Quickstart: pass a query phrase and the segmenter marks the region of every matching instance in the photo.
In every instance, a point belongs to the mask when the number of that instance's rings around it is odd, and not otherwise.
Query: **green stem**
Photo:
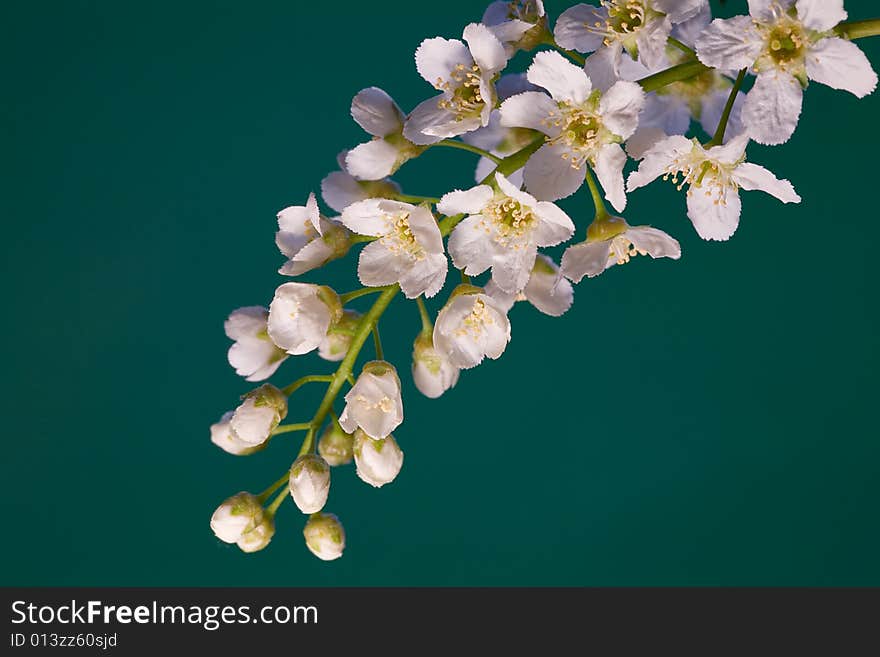
[[[586,172],[585,177],[595,208],[595,221],[600,221],[610,216],[600,189],[589,165],[584,168]]]
[[[445,217],[438,223],[442,237],[447,237],[459,222],[463,220],[468,215],[462,214]]]
[[[533,141],[523,148],[516,152],[504,158],[493,171],[484,178],[480,183],[482,185],[490,184],[494,179],[497,172],[507,176],[523,167],[531,156],[545,143],[546,139],[545,135],[539,134]]]
[[[866,37],[876,36],[880,36],[880,19],[875,18],[866,20],[842,22],[834,28],[834,32],[843,37],[853,40]]]
[[[670,84],[696,76],[710,69],[706,66],[697,60],[693,60],[677,65],[641,79],[636,82],[647,92],[655,91]]]
[[[307,375],[295,381],[286,387],[282,389],[282,393],[288,397],[299,388],[306,384],[314,382],[329,382],[333,379],[332,375]]]
[[[467,285],[471,285],[471,278],[465,273],[464,269],[461,269],[460,272],[461,283]]]
[[[377,322],[373,325],[372,332],[374,341],[374,345],[376,357],[377,360],[384,360],[384,352]]]
[[[489,159],[495,163],[498,164],[503,160],[489,152],[467,143],[450,139],[445,139],[436,143],[432,146],[440,146],[467,151]]]
[[[278,489],[289,481],[289,469],[285,474],[256,497],[262,504]]]
[[[286,500],[289,495],[289,482],[266,509],[266,513],[271,517],[275,515],[278,509],[282,503]],[[288,476],[288,482],[289,480],[289,474]]]
[[[348,302],[363,296],[379,293],[387,290],[390,287],[366,287],[359,290],[356,290],[340,295],[340,301],[344,304],[348,303]]]
[[[363,346],[377,321],[399,291],[399,286],[395,284],[385,289],[374,303],[367,313],[362,317],[345,357],[339,366],[311,422],[313,427],[319,428],[329,412],[343,384],[352,373],[354,365]]]
[[[309,431],[304,439],[298,454],[298,456],[302,456],[311,452],[314,446],[314,441],[315,431],[313,426]]]
[[[741,69],[731,90],[718,126],[713,137],[706,147],[710,147],[722,144],[729,119],[737,97],[745,77],[747,69]]]
[[[312,424],[310,423],[304,423],[281,425],[275,428],[271,433],[272,436],[279,435],[292,432],[309,430],[312,429]]]
[[[418,296],[416,300],[422,324],[422,333],[426,335],[431,335],[433,332],[433,324],[422,296]]]
[[[352,245],[360,243],[372,242],[379,238],[365,235],[352,235],[349,240]]]
[[[401,194],[395,194],[393,199],[400,202],[414,204],[426,203],[435,204],[439,203],[440,199],[435,197]]]
[[[668,37],[668,43],[679,50],[693,58],[696,58],[696,54],[694,50],[679,40],[673,37]]]

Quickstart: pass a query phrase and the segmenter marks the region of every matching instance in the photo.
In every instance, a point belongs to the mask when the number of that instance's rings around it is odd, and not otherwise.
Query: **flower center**
[[[731,191],[736,192],[740,188],[731,175],[737,164],[725,164],[711,159],[706,156],[705,152],[695,146],[692,152],[678,157],[671,164],[666,167],[663,179],[672,181],[680,192],[685,185],[690,185],[686,195],[701,192],[712,198],[715,204],[723,206],[727,204],[727,194]]]
[[[521,247],[522,239],[530,234],[536,222],[535,217],[530,208],[522,206],[518,200],[505,196],[501,196],[489,204],[481,213],[488,221],[490,226],[481,225],[486,229],[494,233],[494,238],[497,242],[516,249]]]
[[[655,12],[649,9],[644,0],[601,0],[601,6],[607,10],[607,17],[592,24],[587,23],[583,24],[586,30],[603,36],[603,42],[605,46],[610,46],[616,42],[620,42],[632,45],[632,38],[645,25]]]
[[[773,21],[769,23],[754,23],[764,38],[764,51],[755,63],[754,68],[758,72],[770,68],[774,68],[791,73],[797,76],[804,70],[807,49],[810,40],[807,31],[797,17],[795,10],[787,11],[775,2],[771,7],[773,15]]]
[[[457,337],[469,337],[475,340],[482,336],[487,326],[494,324],[494,319],[484,300],[476,297],[473,304],[472,309],[469,315],[465,317],[460,325],[454,332]]]
[[[480,90],[481,80],[481,73],[479,68],[475,63],[469,67],[463,64],[459,64],[450,72],[450,80],[446,81],[438,79],[437,87],[448,94],[439,100],[438,106],[453,113],[456,121],[461,121],[474,114],[478,114],[482,111],[485,101]]]
[[[392,412],[395,406],[394,402],[391,398],[384,396],[376,402],[372,402],[363,395],[357,395],[355,399],[359,405],[368,410],[375,410],[377,409],[386,414]]]
[[[552,145],[561,144],[567,148],[567,152],[563,153],[563,159],[570,160],[572,168],[581,169],[587,160],[591,160],[604,142],[607,135],[600,117],[594,110],[587,105],[576,105],[570,101],[563,101],[558,104],[558,108],[541,122],[549,128],[557,128],[561,131],[554,137],[547,137],[547,142]]]
[[[415,261],[425,259],[425,250],[418,242],[409,225],[409,212],[399,212],[384,216],[388,225],[388,232],[380,239],[386,248],[395,255],[404,255]]]
[[[637,249],[626,236],[626,234],[622,234],[615,237],[611,241],[611,248],[609,254],[609,260],[616,260],[616,264],[621,265],[628,263],[630,259],[639,255],[646,255],[646,251]]]
[[[537,3],[533,0],[513,0],[507,3],[508,9],[507,15],[509,20],[521,20],[527,22],[534,23],[538,21],[540,17],[538,12]]]

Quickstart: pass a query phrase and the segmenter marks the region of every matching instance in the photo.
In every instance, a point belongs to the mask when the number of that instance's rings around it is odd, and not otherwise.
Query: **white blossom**
[[[235,341],[228,351],[228,360],[238,375],[246,377],[246,381],[260,381],[269,378],[287,357],[285,351],[277,347],[270,339],[267,331],[268,311],[260,306],[251,306],[234,310],[225,322],[224,327],[227,337]]]
[[[301,512],[308,514],[315,513],[321,510],[326,503],[329,494],[330,484],[330,466],[321,456],[314,454],[306,454],[298,457],[291,467],[289,478],[289,491],[296,505]]]
[[[512,57],[518,49],[530,50],[539,45],[548,37],[544,4],[542,0],[496,0],[489,5],[483,15],[481,23],[489,28],[499,41],[504,45],[507,56]]]
[[[359,180],[348,172],[346,166],[346,159],[349,151],[345,150],[338,154],[337,160],[340,170],[332,172],[323,179],[321,185],[321,194],[324,201],[330,208],[340,213],[351,204],[368,198],[391,197],[401,192],[399,185],[389,178],[373,181]]]
[[[681,189],[686,185],[688,216],[702,239],[723,241],[730,238],[738,227],[741,210],[740,189],[764,191],[785,203],[797,203],[801,200],[788,180],[777,179],[770,171],[758,165],[745,162],[745,150],[749,140],[747,135],[740,135],[730,140],[727,144],[706,149],[696,140],[690,140],[682,136],[672,136],[660,142],[647,152],[638,170],[629,175],[628,186],[630,191],[646,185],[660,176],[669,179]]]
[[[492,270],[492,279],[500,289],[512,293],[520,292],[526,285],[536,257],[538,247],[553,246],[570,238],[574,231],[574,225],[569,217],[553,203],[539,200],[513,186],[503,174],[499,173],[495,175],[497,189],[482,185],[463,191],[456,190],[443,196],[437,207],[440,212],[447,215],[467,214],[466,218],[457,225],[450,236],[448,247],[455,266],[469,275],[479,275],[488,269]]]
[[[555,200],[569,196],[579,189],[585,178],[585,166],[592,166],[605,192],[606,197],[619,212],[627,205],[622,173],[627,157],[619,143],[635,133],[646,96],[639,85],[626,81],[618,81],[604,93],[594,89],[586,73],[555,52],[541,52],[536,55],[527,75],[530,82],[546,89],[549,95],[539,92],[528,92],[511,97],[501,106],[501,122],[504,126],[529,128],[543,132],[547,141],[529,160],[524,169],[526,189],[540,199]]]
[[[595,221],[588,229],[588,238],[585,242],[569,247],[564,254],[562,260],[562,274],[577,284],[584,276],[593,277],[597,276],[612,266],[625,264],[638,255],[649,255],[653,258],[667,257],[678,260],[682,254],[679,242],[659,229],[648,226],[630,226],[622,217],[609,217]]]
[[[637,59],[650,67],[657,65],[662,55],[674,24],[685,21],[699,14],[708,4],[708,0],[601,0],[601,6],[578,4],[568,9],[559,16],[554,31],[556,43],[562,47],[585,53],[604,50],[615,65],[619,65],[624,49],[632,59]]]
[[[428,398],[438,398],[447,390],[455,386],[459,377],[459,369],[452,365],[445,356],[441,354],[434,348],[432,334],[420,333],[414,343],[412,358],[412,376],[417,389]]]
[[[385,199],[368,199],[354,204],[345,209],[341,217],[343,224],[356,233],[380,238],[366,246],[361,252],[359,259],[358,276],[363,285],[375,287],[399,283],[405,296],[412,299],[424,295],[431,298],[443,287],[448,269],[448,262],[444,252],[443,241],[435,217],[429,208]]]
[[[503,353],[511,337],[511,328],[506,314],[497,301],[484,293],[481,289],[468,286],[461,286],[454,291],[451,299],[438,314],[433,333],[433,344],[438,353],[458,369],[468,369],[479,365],[485,357],[496,359]]]
[[[803,89],[811,80],[851,93],[860,98],[872,93],[877,85],[878,78],[866,56],[856,45],[831,33],[832,28],[848,17],[841,0],[749,0],[750,15],[714,20],[696,43],[698,58],[708,66],[723,69],[748,69],[758,77],[744,103],[742,118],[751,138],[762,144],[775,145],[788,141],[797,126],[803,103]]]
[[[249,552],[255,552],[267,546],[274,533],[274,523],[271,517],[265,512],[256,496],[246,492],[241,492],[227,499],[217,508],[212,516],[210,524],[212,530],[219,540],[232,544],[237,544],[242,551]]]
[[[331,325],[340,319],[342,312],[341,302],[335,292],[329,288],[311,284],[291,282],[278,287],[270,307],[267,327],[268,333],[274,343],[291,355],[301,355],[316,349],[322,344]]]
[[[211,425],[210,429],[211,437],[211,442],[228,453],[238,456],[243,456],[252,454],[260,450],[265,443],[256,446],[241,440],[232,429],[231,422],[234,412],[229,410],[220,419],[217,423]]]
[[[240,405],[236,408],[230,421],[231,430],[239,441],[252,447],[260,446],[268,440],[272,432],[287,415],[287,397],[277,388],[268,383],[246,394]]]
[[[326,335],[318,347],[319,356],[323,359],[332,362],[342,361],[347,354],[353,338],[354,333],[361,319],[361,314],[354,310],[344,309],[339,320],[331,324]]]
[[[380,180],[394,173],[408,160],[419,155],[425,149],[412,143],[403,137],[404,115],[393,99],[384,91],[375,87],[370,87],[359,92],[352,101],[351,114],[355,121],[375,139],[362,144],[349,151],[345,158],[346,170],[357,179],[371,181]]]
[[[280,211],[277,216],[279,230],[276,234],[276,243],[280,251],[289,259],[279,270],[280,274],[291,276],[296,276],[320,267],[332,260],[343,257],[347,254],[351,244],[349,231],[335,221],[321,216],[314,194],[310,194],[306,206],[290,206]]]
[[[311,516],[304,527],[303,533],[307,547],[315,556],[324,561],[331,561],[341,557],[345,548],[345,534],[343,526],[334,514],[326,513],[318,513]]]
[[[461,40],[438,37],[424,40],[418,48],[415,56],[418,73],[442,94],[425,100],[415,108],[406,121],[403,135],[414,144],[427,145],[474,130],[487,124],[496,100],[493,78],[506,65],[508,58],[503,45],[484,24],[471,23],[464,29],[463,38],[467,45]]]
[[[353,433],[357,428],[361,428],[374,439],[383,439],[403,422],[403,407],[400,381],[394,366],[385,361],[371,361],[365,365],[355,384],[345,396],[346,405],[338,421],[346,432]]]
[[[500,308],[508,313],[516,301],[527,301],[542,313],[556,317],[563,315],[572,306],[574,293],[571,283],[563,277],[559,267],[550,257],[543,254],[538,254],[527,284],[523,290],[517,294],[505,293],[490,280],[485,287],[485,293],[496,301]]]
[[[402,467],[404,456],[393,435],[389,434],[385,437],[377,440],[368,435],[363,431],[357,430],[354,435],[354,454],[357,475],[365,482],[375,487],[380,487],[393,481],[399,473]]]

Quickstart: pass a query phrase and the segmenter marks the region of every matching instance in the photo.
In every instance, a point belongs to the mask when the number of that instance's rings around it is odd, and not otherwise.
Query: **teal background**
[[[288,435],[250,459],[229,456],[210,445],[207,428],[249,388],[225,362],[224,316],[238,306],[269,302],[278,283],[275,211],[302,202],[335,165],[336,151],[366,139],[348,116],[349,99],[363,86],[381,85],[408,109],[432,91],[416,74],[412,54],[423,37],[455,36],[484,4],[457,0],[438,3],[152,2],[4,3],[0,16],[3,254],[2,427],[0,585],[880,585],[878,504],[876,245],[880,239],[876,209],[877,95],[861,101],[818,85],[811,86],[799,130],[788,145],[773,149],[750,146],[750,157],[793,181],[805,202],[787,207],[760,193],[745,193],[742,227],[729,244],[701,242],[684,216],[684,199],[668,184],[633,193],[627,219],[661,226],[682,240],[681,262],[638,260],[578,286],[573,311],[554,320],[521,303],[512,312],[513,340],[503,358],[465,373],[457,388],[436,402],[419,397],[406,370],[418,319],[415,309],[398,298],[382,324],[387,351],[404,378],[407,422],[395,433],[407,456],[395,483],[377,491],[358,481],[351,466],[335,471],[328,509],[342,517],[349,538],[345,557],[328,565],[313,558],[302,544],[303,517],[288,502],[279,513],[277,535],[268,550],[248,557],[214,539],[207,522],[217,503],[241,489],[260,490],[285,470],[298,447]],[[410,193],[434,195],[471,182],[473,155],[437,149],[406,167],[398,178]],[[288,361],[273,380],[279,384],[332,367],[313,356]],[[354,258],[330,266],[323,278],[342,291],[354,287]],[[312,386],[292,399],[291,422],[308,420],[321,390]],[[563,204],[582,228],[591,215],[583,192]],[[874,3],[847,1],[852,18],[870,18]],[[875,66],[880,64],[880,41],[861,42]],[[744,9],[746,2],[728,2],[727,13]],[[553,16],[570,3],[550,1]]]

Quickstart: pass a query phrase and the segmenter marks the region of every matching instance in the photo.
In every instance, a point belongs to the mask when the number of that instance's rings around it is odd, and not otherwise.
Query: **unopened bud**
[[[404,456],[392,434],[383,439],[374,439],[360,429],[355,432],[354,439],[354,453],[358,477],[367,483],[375,487],[380,487],[393,481],[401,470]]]
[[[326,513],[316,513],[310,517],[304,528],[303,532],[306,544],[309,550],[318,558],[327,561],[335,560],[342,556],[345,546],[345,532],[343,526],[334,514]]]
[[[329,424],[323,433],[318,443],[318,452],[330,466],[338,466],[347,464],[351,462],[353,458],[353,435],[345,432],[335,422]]]
[[[274,521],[264,510],[258,498],[248,492],[241,492],[225,500],[215,511],[211,519],[211,527],[217,538],[227,543],[235,543],[243,552],[255,552],[267,546],[274,533]]]
[[[290,470],[289,485],[291,495],[298,508],[304,513],[309,514],[318,512],[323,508],[328,498],[330,486],[330,469],[328,463],[320,456],[313,454],[306,454],[296,459]]]

